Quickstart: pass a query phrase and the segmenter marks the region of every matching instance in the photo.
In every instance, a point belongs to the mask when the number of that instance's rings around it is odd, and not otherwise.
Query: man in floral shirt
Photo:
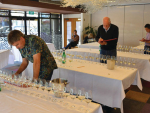
[[[15,74],[16,76],[20,74],[21,72],[25,70],[28,65],[29,61],[33,63],[33,79],[37,79],[39,78],[48,80],[52,80],[51,79],[53,72],[53,70],[57,68],[57,65],[54,59],[45,42],[40,37],[33,35],[24,35],[21,31],[17,30],[12,30],[8,35],[8,41],[10,45],[16,46],[17,50],[18,48],[22,56],[22,64],[21,64],[19,69],[18,70]]]

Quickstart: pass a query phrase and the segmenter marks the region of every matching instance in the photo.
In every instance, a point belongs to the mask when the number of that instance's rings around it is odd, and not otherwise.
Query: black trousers
[[[145,46],[144,49],[144,51],[145,49],[144,54],[150,54],[150,52],[147,51],[150,51],[150,46]]]
[[[88,43],[88,37],[87,35],[84,39],[83,44]]]
[[[75,42],[70,42],[65,48],[66,49],[69,47],[70,50],[72,46],[73,47],[74,47],[78,44]]]

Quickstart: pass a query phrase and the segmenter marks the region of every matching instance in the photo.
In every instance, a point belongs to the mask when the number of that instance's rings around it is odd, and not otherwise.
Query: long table
[[[88,106],[84,101],[82,102],[81,102],[77,99],[76,99],[73,101],[72,101],[69,96],[67,99],[62,99],[62,103],[57,102],[53,101],[52,99],[56,99],[58,100],[61,98],[56,98],[52,92],[48,93],[45,89],[45,91],[40,90],[42,89],[28,88],[22,88],[17,91],[11,90],[9,88],[9,90],[5,88],[6,89],[2,89],[2,90],[0,93],[1,100],[0,105],[0,113],[81,113],[80,111],[80,107],[81,107],[85,110],[87,109],[91,111],[89,112],[96,113],[103,113],[102,108],[100,104],[92,103],[91,102]],[[52,97],[51,99],[51,100],[48,100],[47,96]],[[69,104],[66,106],[64,106],[66,102],[67,103]],[[75,108],[71,108],[71,106],[75,106]],[[28,91],[28,94],[24,92]],[[35,95],[39,95],[38,97]],[[22,91],[22,92],[19,91],[23,90]],[[32,95],[29,94],[33,93],[32,94]]]
[[[78,47],[81,48],[88,48],[95,49],[99,49],[99,43],[98,42],[94,42],[92,43],[88,43],[79,45]]]
[[[150,55],[145,54],[141,54],[135,53],[125,52],[117,51],[117,57],[128,58],[134,59],[136,60],[136,64],[135,69],[136,67],[139,71],[141,79],[142,78],[145,80],[150,81],[150,75],[149,77],[150,69]],[[85,56],[85,53],[91,53],[97,55],[101,54],[100,53],[98,49],[94,49],[80,48],[76,48],[74,49],[66,50],[66,53],[68,53],[76,55],[80,55]]]
[[[86,91],[91,90],[92,92],[94,102],[95,101],[108,106],[112,107],[121,108],[122,113],[123,113],[123,106],[122,108],[123,103],[122,102],[125,97],[125,93],[124,90],[130,87],[131,84],[136,85],[138,86],[141,91],[142,89],[142,87],[139,73],[137,69],[128,69],[117,67],[113,70],[108,70],[106,67],[106,65],[102,65],[86,62],[84,60],[80,60],[76,61],[76,60],[71,63],[71,64],[67,61],[65,65],[60,64],[62,63],[57,62],[59,69],[56,69],[53,74],[52,79],[58,78],[58,77],[67,79],[70,83],[70,87],[75,87],[78,89],[84,88]]]
[[[13,64],[14,62],[14,60],[13,62],[14,58],[11,52],[9,51],[11,50],[0,50],[0,69],[8,65],[9,64]]]

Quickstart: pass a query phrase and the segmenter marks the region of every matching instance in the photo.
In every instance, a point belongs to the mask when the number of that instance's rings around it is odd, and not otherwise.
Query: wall
[[[83,42],[83,40],[84,28],[88,26],[88,25],[91,26],[91,18],[90,14],[82,13],[81,14],[81,32],[82,34],[81,35],[80,44],[84,43]]]
[[[91,23],[92,27],[98,28],[98,26],[102,24],[102,21],[103,17],[107,16],[110,17],[111,21],[111,23],[117,25],[119,28],[119,40],[118,42],[123,45],[134,46],[140,45],[139,44],[139,40],[143,37],[145,37],[146,33],[144,27],[144,26],[146,23],[150,23],[150,4],[143,4],[135,5],[131,4],[133,5],[125,5],[119,6],[105,7],[101,10],[96,12],[97,13],[92,14],[91,19]]]

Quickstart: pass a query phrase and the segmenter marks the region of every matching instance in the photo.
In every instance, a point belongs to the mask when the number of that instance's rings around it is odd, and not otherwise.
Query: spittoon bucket
[[[107,69],[112,70],[114,69],[115,64],[115,60],[113,60],[109,59],[108,61],[107,59]]]

